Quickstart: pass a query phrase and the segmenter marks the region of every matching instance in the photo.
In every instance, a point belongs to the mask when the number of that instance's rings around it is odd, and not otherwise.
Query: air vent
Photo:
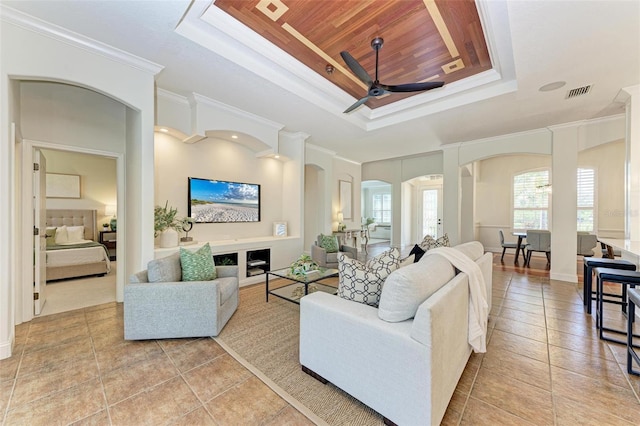
[[[575,97],[585,95],[589,93],[592,87],[592,85],[588,85],[572,89],[567,92],[566,99],[575,98]]]

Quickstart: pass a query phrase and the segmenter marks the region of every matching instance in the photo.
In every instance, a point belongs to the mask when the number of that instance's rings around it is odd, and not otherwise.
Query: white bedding
[[[110,272],[110,262],[109,257],[103,246],[93,246],[95,247],[76,248],[72,248],[61,250],[55,250],[47,251],[47,266],[66,266],[91,263],[106,261],[107,267],[107,272]]]

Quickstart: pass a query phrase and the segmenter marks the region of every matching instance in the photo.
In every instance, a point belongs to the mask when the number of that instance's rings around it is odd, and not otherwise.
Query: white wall
[[[272,158],[257,158],[254,152],[239,144],[218,139],[209,138],[194,144],[186,144],[179,140],[168,135],[157,132],[155,144],[155,204],[163,206],[168,201],[169,205],[178,209],[178,216],[187,216],[188,208],[188,177],[222,180],[257,184],[261,185],[261,221],[253,223],[203,223],[195,224],[190,234],[196,241],[211,241],[272,235],[273,222],[283,220],[282,200],[283,196],[283,162]],[[299,235],[299,231],[290,228],[289,234]]]
[[[64,30],[33,21],[25,15],[1,5],[0,20],[0,127],[0,190],[0,226],[10,234],[0,241],[0,268],[4,272],[0,277],[0,359],[11,355],[15,324],[32,319],[32,304],[22,290],[16,290],[31,281],[31,271],[22,268],[22,257],[27,251],[25,240],[30,242],[27,231],[32,228],[30,215],[24,215],[13,188],[31,187],[20,182],[22,162],[27,160],[16,154],[16,146],[10,132],[12,122],[17,124],[18,134],[25,119],[16,109],[20,107],[20,96],[12,80],[58,81],[91,89],[117,100],[127,107],[124,119],[128,125],[125,132],[126,142],[119,154],[127,155],[127,169],[125,187],[142,187],[153,174],[153,165],[154,75],[161,69],[156,65]],[[144,259],[149,260],[153,257],[153,240],[139,237],[153,227],[152,214],[153,196],[152,187],[142,194],[122,190],[120,206],[122,215],[126,199],[128,224],[123,223],[123,237],[127,237],[125,255],[118,270],[118,281],[120,288],[125,274],[139,269]],[[101,146],[102,151],[114,152],[113,147]],[[149,209],[151,216],[142,215],[142,209]],[[119,171],[124,180],[124,164]],[[58,128],[50,128],[51,132],[60,132]],[[33,135],[44,138],[46,134]]]
[[[112,217],[105,215],[105,205],[116,205],[117,193],[116,159],[73,152],[43,149],[42,151],[47,161],[47,173],[55,173],[80,175],[81,198],[75,199],[46,198],[46,209],[91,209],[97,211],[96,229],[101,229],[101,224],[109,222]]]
[[[478,224],[478,238],[487,250],[501,251],[498,235],[498,229],[503,228],[507,240],[516,241],[510,234],[512,227],[511,207],[512,203],[511,184],[514,175],[522,172],[544,168],[551,168],[551,156],[539,155],[511,155],[495,157],[479,161],[479,172],[476,178],[476,188],[475,219]],[[596,196],[598,205],[596,234],[621,238],[624,232],[624,167],[625,149],[623,141],[617,141],[598,146],[578,153],[578,166],[596,168],[597,178]],[[555,177],[551,176],[552,183]]]

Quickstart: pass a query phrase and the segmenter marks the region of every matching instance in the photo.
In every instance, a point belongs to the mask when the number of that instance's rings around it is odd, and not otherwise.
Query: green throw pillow
[[[46,230],[46,245],[47,247],[54,246],[55,244],[56,227],[47,227]]]
[[[332,235],[326,235],[320,234],[320,246],[328,253],[334,253],[338,252],[339,248],[337,237]]]
[[[207,243],[197,251],[193,252],[180,247],[180,260],[182,271],[182,281],[203,281],[214,280],[217,276],[213,259],[209,243]]]

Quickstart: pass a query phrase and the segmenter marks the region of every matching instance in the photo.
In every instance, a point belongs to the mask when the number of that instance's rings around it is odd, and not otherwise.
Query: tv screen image
[[[196,223],[220,223],[243,222],[260,222],[260,185],[254,184],[195,178],[189,177],[189,194],[188,215],[193,218]]]

